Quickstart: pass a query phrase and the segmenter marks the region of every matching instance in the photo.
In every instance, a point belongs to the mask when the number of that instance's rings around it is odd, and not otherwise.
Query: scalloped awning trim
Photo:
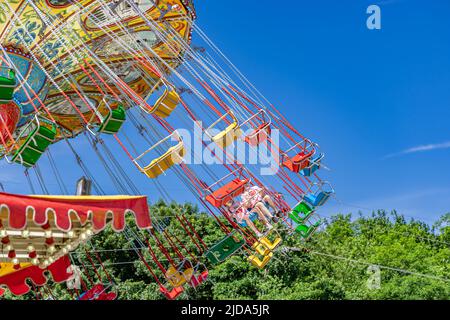
[[[151,228],[151,220],[146,196],[33,196],[17,195],[5,193],[0,193],[0,217],[4,217],[6,213],[9,224],[9,228],[17,230],[22,230],[26,228],[27,224],[27,219],[31,216],[35,224],[42,226],[46,224],[49,220],[51,214],[58,229],[62,231],[69,231],[72,227],[72,221],[78,221],[83,225],[88,222],[92,223],[93,230],[96,232],[102,231],[106,226],[109,218],[111,218],[111,225],[115,232],[123,231],[125,227],[125,215],[130,212],[134,215],[137,226],[142,229]]]
[[[52,277],[54,282],[59,283],[66,281],[73,275],[68,272],[71,262],[67,255],[56,261],[48,267],[44,269],[42,269],[37,266],[31,266],[21,269],[16,272],[0,277],[0,286],[6,286],[11,293],[17,296],[23,295],[29,292],[31,289],[26,280],[28,279],[32,281],[35,286],[42,286],[47,283],[48,279],[45,275],[47,271]],[[4,289],[0,288],[0,296],[4,293]]]

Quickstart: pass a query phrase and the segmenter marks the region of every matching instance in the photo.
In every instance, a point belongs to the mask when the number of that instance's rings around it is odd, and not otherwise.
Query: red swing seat
[[[247,135],[242,139],[251,146],[255,147],[264,142],[267,141],[272,131],[272,127],[271,129],[272,122],[269,116],[265,110],[261,109],[248,119],[242,123],[241,128],[247,128],[251,129],[251,133]]]
[[[310,161],[311,157],[314,153],[314,150],[311,151],[307,153],[303,151],[292,157],[290,157],[286,156],[286,160],[283,161],[283,166],[287,167],[290,170],[295,173],[299,173],[302,170],[310,166]]]
[[[159,289],[162,294],[169,300],[174,300],[184,292],[184,288],[182,287],[176,287],[174,288],[170,291],[162,285],[160,285]]]
[[[249,179],[242,179],[236,178],[225,185],[204,198],[211,204],[215,207],[219,208],[223,206],[227,203],[243,193],[245,189],[245,186],[249,183]]]
[[[194,289],[201,285],[203,282],[207,280],[209,273],[209,271],[207,270],[205,270],[197,276],[198,275],[195,275],[191,278],[190,283],[190,284]]]
[[[103,284],[96,284],[89,290],[81,296],[78,300],[89,300],[108,301],[115,300],[117,297],[117,293],[113,292],[106,292],[106,289]]]
[[[272,130],[270,126],[270,123],[263,123],[257,127],[252,133],[244,138],[245,142],[252,146],[257,146],[263,142],[267,140],[267,139],[271,134]]]

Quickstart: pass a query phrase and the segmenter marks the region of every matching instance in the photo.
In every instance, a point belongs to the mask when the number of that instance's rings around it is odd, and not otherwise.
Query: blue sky
[[[318,142],[327,156],[327,164],[332,170],[326,176],[333,183],[340,201],[369,209],[383,208],[396,209],[407,215],[431,221],[446,212],[450,212],[450,172],[448,168],[450,157],[450,18],[450,2],[445,0],[420,1],[408,0],[381,1],[347,0],[339,1],[329,0],[278,2],[265,0],[251,1],[230,0],[226,1],[197,1],[199,23],[207,33],[264,94],[285,113],[303,133]],[[379,4],[382,12],[382,30],[368,30],[366,26],[366,9],[371,4]],[[353,207],[335,202],[323,209],[326,213],[358,211]],[[403,150],[427,145],[427,151],[398,154]]]
[[[450,210],[450,171],[448,165],[450,158],[450,18],[450,2],[446,0],[419,1],[397,0],[379,2],[382,12],[382,30],[370,30],[366,28],[366,8],[375,1],[353,0],[327,0],[283,2],[264,0],[248,0],[208,1],[196,0],[198,23],[209,36],[248,77],[293,123],[304,134],[320,144],[327,157],[326,164],[331,170],[325,177],[333,183],[342,204],[334,200],[321,210],[325,216],[340,212],[357,212],[359,206],[365,211],[373,209],[396,209],[407,215],[431,222]],[[30,193],[22,169],[1,163],[1,180],[9,192]],[[57,159],[67,181],[76,181],[81,174],[71,157],[67,155],[67,146],[58,144],[52,147],[53,156]],[[99,166],[85,139],[81,138],[75,144],[108,193],[114,191]],[[153,200],[155,187],[138,173],[132,177]],[[188,197],[180,193],[176,182],[166,187],[181,201]],[[49,190],[57,192],[56,181],[49,181]],[[44,160],[41,168],[45,173],[51,170]],[[73,190],[73,182],[67,184]]]

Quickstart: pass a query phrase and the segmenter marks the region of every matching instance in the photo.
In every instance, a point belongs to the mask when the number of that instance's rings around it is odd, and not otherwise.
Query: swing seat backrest
[[[32,131],[25,139],[20,142],[21,143],[18,149],[13,156],[12,161],[23,165],[27,167],[31,167],[35,165],[39,159],[48,147],[50,145],[54,142],[56,135],[56,126],[54,125],[50,128],[44,126],[38,125]]]
[[[212,138],[212,141],[216,143],[219,147],[225,148],[232,144],[235,141],[242,135],[242,130],[238,127],[238,123],[237,120],[232,123],[224,130],[219,133]]]
[[[177,106],[180,103],[181,99],[178,93],[172,88],[167,88],[162,95],[157,101],[154,105],[150,112],[161,118],[165,118],[171,115],[171,114]]]
[[[174,288],[170,291],[162,285],[160,285],[159,288],[160,292],[169,300],[174,300],[177,298],[184,292],[184,288],[182,287],[176,287]]]
[[[182,162],[184,156],[186,152],[186,149],[183,142],[181,140],[178,145],[171,147],[168,151],[158,158],[153,160],[149,165],[143,168],[139,169],[150,178],[152,179],[156,178],[165,172],[173,166]]]
[[[220,263],[224,261],[235,253],[239,250],[245,245],[245,239],[240,240],[232,233],[210,248],[206,254],[207,258],[209,259],[211,263],[216,264]]]
[[[116,299],[117,297],[117,293],[113,292],[106,292],[106,290],[104,287],[100,290],[97,290],[91,297],[91,298],[87,300],[106,301],[112,301]],[[80,299],[83,300],[85,299]]]
[[[97,298],[105,289],[103,285],[104,284],[96,284],[89,290],[80,296],[78,300],[97,300]]]
[[[195,274],[192,278],[190,282],[190,284],[193,288],[197,288],[199,286],[208,279],[209,271],[207,270],[205,270],[197,276]]]
[[[11,102],[13,99],[14,91],[17,86],[17,82],[15,74],[15,72],[13,69],[2,67],[4,68],[0,68],[0,70],[2,70],[0,77],[0,104],[5,104]]]
[[[260,125],[259,125],[252,133],[244,138],[245,142],[252,146],[257,146],[263,142],[267,140],[271,133],[271,128],[269,123],[264,123]]]
[[[194,275],[194,269],[191,263],[186,260],[175,267],[175,266],[171,265],[167,270],[165,276],[170,284],[174,287],[179,287],[190,281]]]
[[[272,251],[276,248],[282,243],[282,239],[280,237],[276,237],[273,241],[270,240],[266,237],[264,237],[258,240],[263,245],[269,250]]]
[[[321,222],[319,221],[314,224],[315,225],[308,226],[305,224],[301,224],[296,227],[295,232],[300,234],[300,236],[306,240],[310,238],[310,237],[317,229],[320,225]]]
[[[289,216],[292,221],[297,224],[302,224],[304,221],[297,213],[293,212],[291,212]]]
[[[273,256],[273,254],[271,251],[268,255],[264,255],[262,260],[258,257],[255,255],[250,255],[248,258],[248,260],[251,264],[260,269],[262,269],[269,263]]]
[[[262,256],[266,256],[266,255],[270,254],[270,249],[269,249],[259,240],[252,245],[252,249],[254,249],[258,254]]]
[[[307,202],[314,207],[322,206],[330,197],[331,196],[331,192],[319,191],[318,193],[314,194],[307,194],[305,197],[305,201]]]
[[[101,124],[97,131],[100,133],[113,134],[117,133],[119,131],[123,124],[126,120],[126,115],[125,108],[121,105],[119,105],[116,109],[112,110],[110,110]]]
[[[236,178],[222,187],[217,190],[209,195],[205,198],[209,203],[215,207],[219,208],[221,207],[243,193],[245,189],[245,187],[249,182],[248,178],[243,180]]]
[[[295,223],[300,224],[301,224],[309,218],[314,212],[313,210],[306,202],[302,201],[293,209],[290,215],[290,217]]]
[[[314,152],[315,151],[311,151],[307,153],[303,151],[292,157],[293,158],[286,156],[285,160],[283,161],[283,165],[291,171],[295,173],[297,173],[301,170],[309,166],[310,164],[310,159]]]
[[[295,228],[295,232],[299,234],[300,234],[301,237],[305,239],[308,239],[311,234],[312,228],[304,224],[300,224]]]
[[[307,167],[300,171],[300,174],[306,177],[309,177],[313,175],[316,171],[320,169],[320,164],[316,163],[313,163],[313,164],[308,167]]]
[[[303,176],[308,177],[312,176],[313,173],[319,169],[319,166],[317,164],[313,164],[313,165],[304,169],[300,171],[300,174]]]
[[[302,170],[300,172],[301,175],[308,177],[312,176],[316,171],[320,169],[322,159],[324,158],[324,154],[322,153],[310,160],[310,165]]]
[[[312,212],[314,210],[304,202],[300,202],[293,210],[298,216],[303,215],[303,216],[308,214]]]

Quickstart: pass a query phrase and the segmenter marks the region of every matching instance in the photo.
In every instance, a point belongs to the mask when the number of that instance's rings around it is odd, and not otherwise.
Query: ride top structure
[[[169,299],[181,297],[188,287],[196,288],[208,280],[208,268],[223,262],[233,255],[243,254],[253,266],[264,270],[281,247],[285,236],[293,236],[307,241],[321,225],[316,211],[335,193],[330,184],[319,177],[324,157],[317,144],[301,134],[278,109],[261,94],[196,24],[196,13],[192,0],[47,0],[43,1],[19,0],[0,2],[0,155],[10,165],[24,170],[26,179],[30,182],[30,171],[35,173],[44,193],[39,196],[31,183],[32,195],[0,193],[0,296],[8,289],[13,295],[22,295],[46,285],[48,273],[57,282],[72,281],[76,275],[82,284],[81,290],[70,290],[75,300],[111,300],[117,298],[115,286],[101,260],[96,263],[91,257],[95,252],[84,252],[95,269],[99,264],[109,280],[91,279],[87,271],[77,274],[72,257],[73,253],[108,226],[137,245],[135,252],[158,284],[162,295]],[[193,253],[152,216],[147,198],[135,182],[135,173],[149,185],[154,184],[164,200],[174,200],[166,189],[175,179],[210,216],[214,217],[224,238],[210,246],[205,244],[183,212],[175,212],[174,217],[198,249]],[[57,145],[66,145],[85,177],[80,183],[77,195],[72,197],[65,186],[64,161],[50,152]],[[93,153],[103,165],[119,195],[107,195],[84,157]],[[257,161],[250,164],[240,160],[236,146],[245,147],[249,157],[265,152],[271,162],[270,169]],[[47,173],[38,166],[44,160],[50,164],[48,168],[57,178],[60,194],[52,194],[47,187]],[[127,213],[133,213],[138,229],[127,227]],[[80,152],[76,151],[74,145],[83,138],[89,142]],[[185,131],[201,133],[188,141]],[[210,161],[187,161],[208,155]],[[32,287],[25,280],[31,279]]]

